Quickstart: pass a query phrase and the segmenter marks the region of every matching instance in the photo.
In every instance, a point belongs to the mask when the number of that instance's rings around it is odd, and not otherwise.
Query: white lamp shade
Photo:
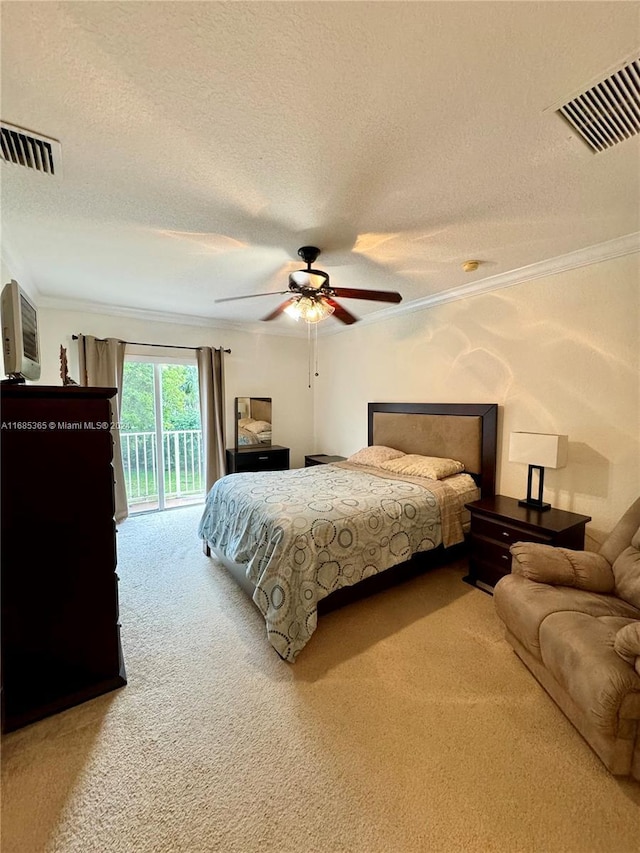
[[[512,432],[510,436],[509,461],[555,469],[565,467],[567,463],[568,451],[568,435],[563,435],[521,432]]]

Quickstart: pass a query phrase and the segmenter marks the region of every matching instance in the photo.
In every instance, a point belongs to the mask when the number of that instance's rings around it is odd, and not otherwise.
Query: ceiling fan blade
[[[334,308],[333,317],[348,325],[352,324],[358,321],[358,318],[334,300],[325,296],[325,301]]]
[[[401,303],[402,297],[399,293],[392,291],[384,291],[348,288],[334,288],[331,288],[337,297],[344,298],[363,299],[367,300],[394,303]]]
[[[290,292],[286,290],[284,291],[279,291],[266,293],[262,293],[250,294],[241,296],[231,297],[222,298],[214,300],[215,303],[219,303],[244,299],[270,295],[282,295]]]
[[[266,316],[261,318],[262,321],[269,321],[275,319],[291,304],[297,300],[291,298],[282,303]]]

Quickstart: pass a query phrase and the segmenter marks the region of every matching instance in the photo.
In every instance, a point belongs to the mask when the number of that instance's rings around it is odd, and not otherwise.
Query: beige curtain
[[[126,491],[119,430],[122,395],[122,384],[125,349],[124,342],[111,338],[99,340],[89,335],[78,335],[80,384],[95,387],[115,387],[118,393],[111,401],[113,427],[111,431],[113,439],[113,454],[115,509],[115,517],[117,524],[128,517],[128,505]]]
[[[226,473],[225,452],[224,383],[223,350],[209,347],[202,347],[197,350],[197,358],[202,428],[205,463],[205,480],[207,493],[216,481]]]

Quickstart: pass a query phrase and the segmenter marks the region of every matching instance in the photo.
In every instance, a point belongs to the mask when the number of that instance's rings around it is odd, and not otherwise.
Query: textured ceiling
[[[216,298],[285,289],[299,246],[312,243],[324,250],[315,266],[328,270],[333,286],[399,290],[406,303],[640,230],[640,136],[595,156],[551,110],[633,56],[640,43],[640,4],[633,2],[198,2],[3,2],[1,119],[61,141],[64,173],[60,180],[2,164],[2,238],[5,258],[45,296],[237,321],[256,321],[283,300],[275,295],[215,305]],[[377,303],[345,300],[344,305],[359,316],[386,309]],[[473,257],[483,261],[476,273],[464,274],[460,264]],[[283,315],[270,325],[283,328],[292,321]]]

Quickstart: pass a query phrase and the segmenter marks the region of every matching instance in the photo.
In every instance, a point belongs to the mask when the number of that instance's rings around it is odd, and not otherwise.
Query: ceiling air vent
[[[59,142],[1,121],[0,126],[0,137],[1,157],[5,162],[29,168],[34,171],[48,174],[54,176],[59,176],[61,172],[61,147]]]
[[[576,130],[592,150],[597,153],[608,149],[640,132],[640,59],[635,59],[559,108],[557,112]]]

